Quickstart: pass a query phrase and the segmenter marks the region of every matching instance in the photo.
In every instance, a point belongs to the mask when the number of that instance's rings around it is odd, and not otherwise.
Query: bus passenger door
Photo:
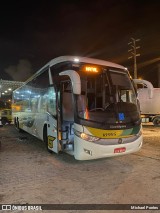
[[[69,80],[65,80],[67,81],[61,82],[60,102],[59,107],[61,113],[60,114],[59,124],[61,136],[60,139],[61,148],[63,151],[70,152],[70,155],[73,150],[74,146],[74,135],[73,131],[74,117],[74,105],[72,88],[71,81]]]
[[[48,89],[47,96],[48,96],[47,113],[47,130],[46,135],[47,147],[49,151],[54,151],[52,152],[58,153],[60,149],[59,142],[59,120],[59,111],[57,110],[58,108],[58,96],[56,87],[52,86]]]

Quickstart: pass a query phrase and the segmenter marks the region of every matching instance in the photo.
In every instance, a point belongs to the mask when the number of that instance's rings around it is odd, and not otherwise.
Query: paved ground
[[[144,143],[142,149],[136,153],[119,157],[88,161],[76,161],[73,157],[66,154],[62,154],[58,155],[54,154],[50,154],[46,151],[45,146],[42,142],[29,135],[26,133],[22,134],[18,133],[14,127],[5,125],[7,126],[0,128],[0,139],[1,143],[0,154],[0,203],[33,204],[108,204],[156,204],[160,203],[160,129],[149,125],[143,127]],[[69,210],[67,211],[58,211],[57,213],[66,212],[92,212],[90,211],[79,211]],[[108,212],[107,210],[102,211],[97,210],[93,212]],[[149,212],[157,212],[155,211],[146,211]],[[49,211],[52,212],[57,212],[57,211]],[[125,211],[117,211],[121,212]]]

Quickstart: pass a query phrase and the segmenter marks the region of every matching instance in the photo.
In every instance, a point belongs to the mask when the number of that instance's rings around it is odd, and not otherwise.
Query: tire
[[[7,119],[3,117],[1,119],[2,125],[6,125],[7,121]]]
[[[153,121],[154,126],[159,127],[160,127],[160,116],[158,116],[154,118]]]
[[[14,119],[14,124],[17,129],[17,122],[15,117]]]
[[[19,133],[23,133],[24,131],[20,128],[19,127],[19,121],[17,121],[16,129],[17,129]]]
[[[45,144],[46,148],[49,153],[52,153],[52,150],[48,149],[48,142],[47,131],[47,127],[45,126],[43,130],[43,140]]]

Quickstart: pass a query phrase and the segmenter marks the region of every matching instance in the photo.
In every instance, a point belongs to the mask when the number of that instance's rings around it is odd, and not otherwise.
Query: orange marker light
[[[87,108],[87,106],[84,114],[84,117],[85,119],[89,119],[89,113]]]
[[[98,73],[98,71],[96,67],[87,67],[89,66],[85,67],[85,71],[89,72],[93,72]]]

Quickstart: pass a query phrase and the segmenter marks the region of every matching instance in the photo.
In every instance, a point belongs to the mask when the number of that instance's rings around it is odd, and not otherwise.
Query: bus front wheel
[[[45,126],[43,130],[43,140],[44,142],[48,152],[51,153],[53,152],[49,149],[48,148],[48,141],[47,130],[47,126]]]

